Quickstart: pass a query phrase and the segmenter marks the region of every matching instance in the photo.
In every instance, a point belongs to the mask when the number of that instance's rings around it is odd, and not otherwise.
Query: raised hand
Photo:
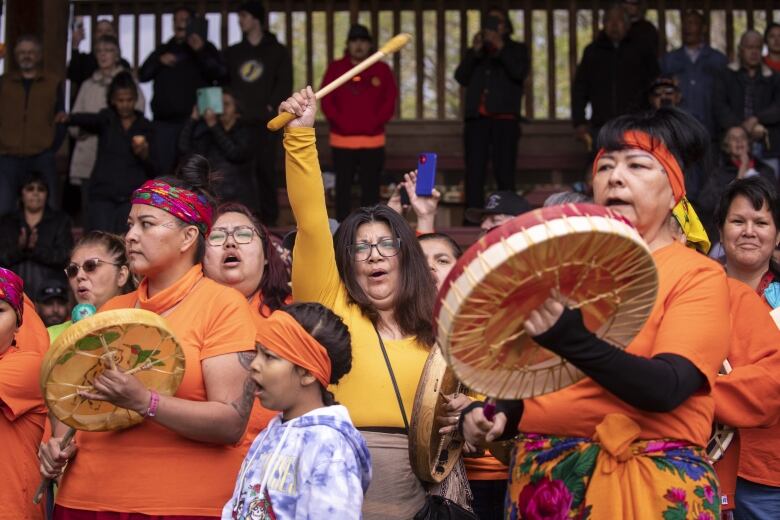
[[[288,112],[293,114],[297,117],[286,125],[291,128],[298,127],[313,127],[317,110],[317,104],[316,97],[310,85],[296,93],[280,104],[279,109],[279,113]]]

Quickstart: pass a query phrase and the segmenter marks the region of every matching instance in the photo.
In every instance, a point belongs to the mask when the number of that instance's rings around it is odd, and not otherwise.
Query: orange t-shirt
[[[732,329],[728,360],[733,372],[718,377],[713,392],[715,403],[715,420],[723,424],[741,428],[765,427],[776,421],[780,412],[780,393],[775,389],[780,388],[780,332],[769,314],[767,305],[750,287],[735,279],[728,278],[731,303],[731,323]],[[722,458],[714,465],[719,477],[721,495],[727,499],[722,505],[722,509],[733,509],[737,475],[740,462],[740,439],[736,437]],[[780,447],[777,438],[772,438],[776,446]]]
[[[39,384],[39,374],[43,356],[37,352],[12,347],[0,355],[0,518],[19,520],[43,519],[43,507],[33,505],[32,500],[41,478],[38,469],[38,461],[37,450],[43,434],[46,413]]]
[[[483,457],[463,457],[464,464],[466,469],[468,480],[478,481],[497,480],[508,480],[508,467],[500,462],[493,456],[486,453]]]
[[[626,350],[632,354],[649,358],[662,353],[676,354],[692,362],[706,378],[709,385],[700,390],[671,412],[656,413],[640,410],[626,403],[610,393],[590,378],[585,378],[577,383],[553,393],[525,401],[525,409],[519,425],[520,431],[567,436],[592,437],[598,424],[610,413],[623,414],[637,423],[641,429],[639,439],[655,439],[668,438],[686,441],[699,446],[705,446],[710,436],[714,412],[714,402],[710,391],[727,352],[730,333],[729,316],[729,293],[723,268],[713,261],[676,242],[655,251],[652,255],[657,268],[659,284],[657,299],[648,320]]]
[[[151,515],[187,515],[220,516],[222,507],[230,497],[246,448],[241,445],[219,445],[189,440],[149,419],[132,428],[111,432],[80,432],[75,436],[79,451],[69,466],[56,501],[64,507],[96,511],[135,512]],[[203,277],[200,265],[196,265],[172,287],[163,291],[147,301],[145,283],[135,292],[113,298],[99,310],[106,310],[135,307],[137,301],[143,307],[161,313],[168,309],[156,306],[163,299],[176,305],[165,318],[183,348],[186,365],[184,377],[175,397],[204,402],[207,398],[201,363],[204,359],[254,349],[255,330],[246,299],[237,291]],[[177,300],[175,293],[185,296]]]
[[[753,482],[770,486],[780,487],[780,401],[780,332],[769,314],[770,308],[750,287],[736,280],[728,279],[732,297],[732,309],[738,309],[732,316],[732,346],[728,358],[733,370],[729,375],[719,377],[713,394],[716,401],[716,418],[719,422],[739,428],[740,444],[737,448],[739,452],[739,476]]]
[[[23,322],[16,334],[16,341],[22,350],[30,350],[44,354],[47,352],[50,344],[49,336],[46,328],[40,317],[37,314],[34,303],[25,294],[23,301]]]

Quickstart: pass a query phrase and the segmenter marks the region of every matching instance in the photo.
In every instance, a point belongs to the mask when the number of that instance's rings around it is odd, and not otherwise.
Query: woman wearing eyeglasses
[[[101,231],[89,231],[78,240],[71,253],[70,262],[64,270],[69,282],[70,287],[78,304],[91,304],[98,310],[111,298],[128,292],[134,289],[133,281],[130,274],[127,256],[123,239],[116,235]],[[51,343],[72,324],[70,320],[48,328]]]
[[[280,105],[280,112],[291,112],[297,116],[286,128],[284,139],[288,193],[298,228],[293,255],[292,277],[294,301],[317,301],[337,313],[348,326],[352,338],[353,368],[332,391],[339,402],[346,406],[355,425],[362,431],[371,453],[373,478],[363,504],[363,517],[367,519],[410,519],[425,505],[425,491],[411,470],[408,454],[407,426],[420,376],[434,339],[432,321],[435,283],[414,233],[398,213],[384,205],[357,209],[342,222],[335,236],[331,239],[313,126],[317,102],[309,88],[296,94]]]
[[[274,311],[292,301],[287,268],[270,240],[268,231],[244,204],[230,202],[222,205],[216,209],[214,224],[208,237],[203,266],[204,275],[221,284],[238,290],[249,302],[256,327],[260,328],[267,317]],[[263,430],[276,413],[265,409],[255,400],[243,444],[248,448],[259,432]]]
[[[47,208],[48,189],[45,180],[40,173],[31,172],[22,184],[19,194],[19,209],[0,218],[0,263],[15,272],[24,280],[26,292],[31,295],[37,294],[41,283],[60,274],[68,259],[68,255],[73,244],[70,219],[65,213]]]
[[[182,382],[174,396],[162,396],[144,387],[135,376],[108,369],[94,379],[94,391],[80,392],[80,396],[134,410],[146,418],[140,425],[116,432],[80,432],[76,435],[77,457],[73,446],[61,451],[58,446],[65,429],[55,421],[52,439],[40,448],[41,472],[45,477],[56,477],[70,458],[57,499],[56,520],[144,518],[151,515],[160,520],[220,517],[223,504],[230,498],[245,449],[240,445],[254,400],[254,384],[249,376],[249,365],[254,356],[255,334],[249,307],[242,295],[203,276],[201,264],[212,224],[213,202],[209,187],[210,169],[205,159],[196,155],[182,165],[177,176],[148,181],[133,193],[125,242],[132,272],[143,278],[136,291],[110,299],[100,310],[140,308],[162,315],[182,346],[186,367]]]

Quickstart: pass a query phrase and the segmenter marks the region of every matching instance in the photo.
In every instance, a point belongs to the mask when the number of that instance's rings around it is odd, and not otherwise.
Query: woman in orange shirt
[[[780,518],[780,411],[777,401],[779,376],[771,363],[776,356],[777,342],[763,342],[765,352],[747,352],[755,363],[747,376],[753,384],[740,386],[734,384],[720,388],[716,395],[719,401],[732,405],[725,409],[735,412],[720,419],[726,424],[739,427],[739,461],[735,500],[735,516],[742,519]],[[722,197],[715,215],[726,257],[726,270],[729,276],[742,282],[762,297],[765,315],[750,318],[750,322],[739,324],[755,336],[777,335],[773,325],[766,315],[774,308],[780,307],[780,282],[777,275],[780,271],[771,255],[780,242],[780,201],[773,186],[760,176],[736,180],[728,186]],[[753,388],[754,393],[746,391]]]
[[[669,223],[674,206],[685,197],[683,168],[700,158],[709,140],[705,130],[691,117],[675,109],[663,108],[653,112],[619,117],[606,125],[599,135],[599,151],[593,166],[594,201],[618,212],[635,226],[648,245],[658,269],[658,298],[645,325],[624,352],[601,340],[585,328],[580,311],[567,308],[553,297],[528,316],[524,330],[544,347],[564,357],[588,376],[579,382],[551,394],[502,405],[491,422],[477,403],[463,418],[467,441],[478,442],[520,432],[511,464],[505,514],[507,518],[690,518],[715,520],[719,515],[717,477],[704,452],[715,412],[711,389],[729,346],[729,295],[725,274],[718,264],[680,244]]]
[[[135,292],[113,298],[100,309],[141,308],[163,315],[181,344],[186,360],[186,373],[175,396],[161,396],[145,387],[133,376],[109,369],[95,379],[93,392],[80,392],[87,399],[104,400],[142,414],[146,419],[136,427],[114,432],[78,432],[75,441],[79,455],[73,459],[74,445],[61,452],[58,445],[64,431],[63,425],[55,422],[53,439],[41,448],[41,472],[49,478],[61,473],[64,463],[72,457],[57,497],[56,520],[161,518],[194,519],[219,517],[223,505],[231,495],[233,482],[245,452],[239,443],[245,431],[254,399],[248,368],[253,356],[255,331],[247,302],[240,293],[203,276],[201,264],[212,222],[213,205],[208,183],[209,167],[204,158],[195,156],[181,168],[177,177],[149,181],[134,192],[125,240],[132,272],[144,277]]]
[[[249,302],[256,327],[260,329],[268,316],[274,311],[292,301],[288,272],[279,254],[271,242],[268,231],[251,212],[247,207],[239,203],[231,202],[219,206],[216,211],[214,224],[208,237],[203,266],[204,275],[221,284],[238,290]],[[259,432],[264,429],[275,413],[263,408],[257,400],[254,405],[244,441],[247,449]]]
[[[0,517],[24,520],[37,520],[43,518],[42,507],[33,505],[32,499],[39,480],[36,451],[43,434],[46,413],[38,381],[43,355],[33,350],[20,350],[14,337],[23,322],[24,307],[23,302],[23,282],[16,274],[9,270],[0,267],[0,444],[3,453],[0,465]]]

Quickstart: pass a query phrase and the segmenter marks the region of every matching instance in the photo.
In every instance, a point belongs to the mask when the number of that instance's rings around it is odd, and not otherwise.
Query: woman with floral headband
[[[23,322],[24,312],[22,279],[8,269],[0,268],[0,444],[3,453],[0,465],[0,506],[8,518],[31,520],[41,519],[43,515],[42,507],[32,504],[32,496],[39,480],[36,451],[44,430],[46,412],[38,381],[43,355],[33,350],[22,350],[17,343],[16,333]]]
[[[213,204],[209,189],[209,166],[205,159],[196,155],[181,167],[177,177],[149,181],[134,192],[125,239],[131,270],[143,278],[137,291],[111,299],[100,309],[141,308],[163,315],[181,344],[187,361],[184,378],[175,396],[161,396],[143,386],[135,377],[112,369],[95,378],[94,391],[80,393],[88,399],[107,401],[145,416],[144,423],[125,430],[107,433],[78,432],[74,441],[79,455],[71,460],[57,497],[55,516],[58,520],[158,518],[195,519],[219,517],[223,505],[231,495],[232,484],[245,452],[239,445],[247,426],[253,400],[249,366],[254,356],[255,333],[249,307],[242,295],[203,276],[201,263],[212,222]],[[76,451],[73,445],[60,452],[58,443],[64,432],[63,424],[53,424],[53,438],[41,450],[41,472],[48,477],[56,476]]]
[[[511,463],[505,514],[507,518],[619,518],[625,520],[644,518],[718,519],[719,515],[718,482],[704,449],[709,439],[715,406],[711,391],[730,344],[729,293],[724,270],[713,261],[681,244],[670,223],[674,206],[685,197],[683,170],[699,159],[709,143],[705,129],[691,117],[675,109],[664,108],[650,113],[623,116],[608,123],[599,134],[599,151],[593,166],[594,201],[609,207],[630,221],[647,243],[658,270],[658,296],[647,322],[624,351],[601,340],[584,326],[581,311],[567,308],[562,298],[555,294],[527,317],[524,330],[542,346],[562,356],[588,376],[557,392],[522,401],[500,402],[494,417],[486,417],[481,403],[473,403],[462,419],[466,440],[477,443],[520,433]]]

